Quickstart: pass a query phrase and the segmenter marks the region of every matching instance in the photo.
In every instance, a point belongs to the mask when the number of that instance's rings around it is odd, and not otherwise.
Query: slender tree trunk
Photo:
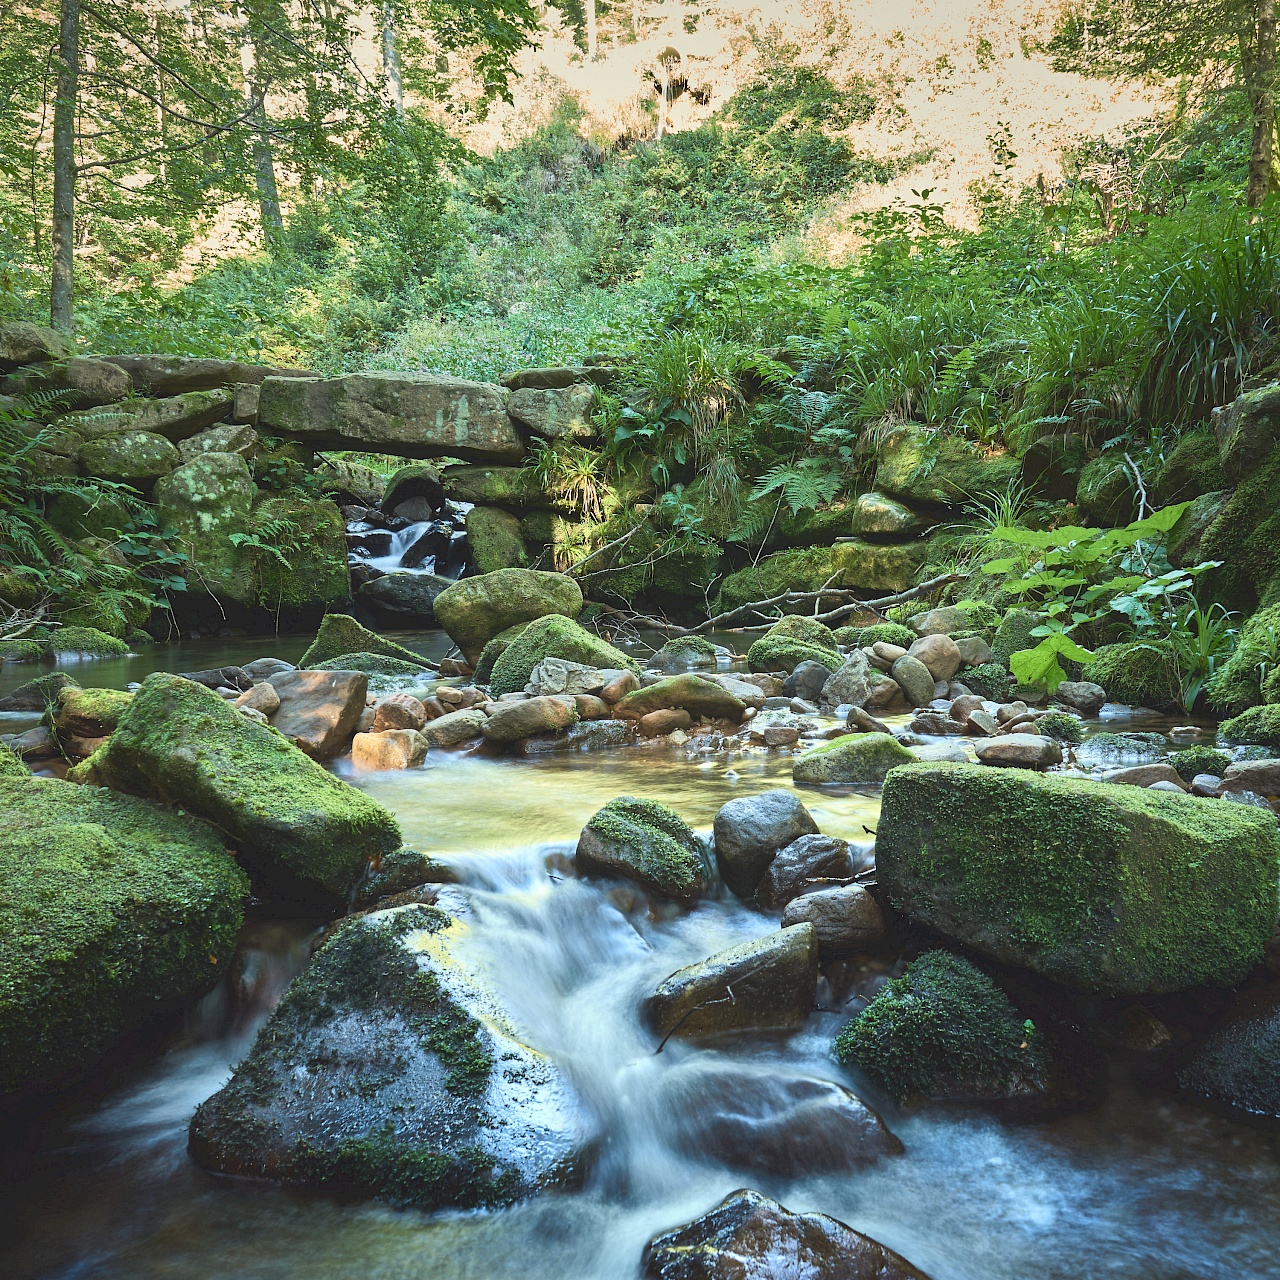
[[[394,0],[383,0],[381,37],[383,69],[388,91],[397,117],[404,118],[404,98],[402,74],[398,49],[395,6]]]
[[[53,197],[50,313],[52,327],[66,332],[73,331],[76,157],[75,153],[79,58],[80,0],[62,0],[59,48],[59,69],[53,128]]]
[[[586,18],[587,40],[587,49],[588,57],[594,59],[598,52],[598,38],[596,0],[584,0],[584,5]]]
[[[251,108],[254,131],[253,154],[255,181],[259,202],[261,223],[265,240],[268,245],[278,243],[283,233],[283,223],[268,126],[264,92],[257,79],[256,52],[250,35],[246,32],[241,47],[241,57],[246,108]]]
[[[1253,118],[1253,134],[1248,176],[1247,205],[1257,208],[1277,187],[1277,128],[1276,105],[1277,0],[1258,0],[1256,41],[1252,57],[1245,62],[1245,74]]]

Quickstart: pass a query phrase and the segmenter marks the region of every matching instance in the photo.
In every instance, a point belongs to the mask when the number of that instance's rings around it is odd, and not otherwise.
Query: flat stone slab
[[[334,378],[267,378],[263,383],[257,413],[261,430],[294,438],[320,448],[366,450],[410,458],[455,457],[478,462],[518,462],[525,453],[524,442],[506,411],[507,393],[495,385],[421,373],[373,372]]]

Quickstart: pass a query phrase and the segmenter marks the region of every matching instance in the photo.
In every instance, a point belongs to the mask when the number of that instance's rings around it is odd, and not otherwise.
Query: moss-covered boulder
[[[878,878],[893,904],[912,918],[1007,963],[1019,965],[1076,988],[1109,993],[1172,992],[1205,983],[1237,983],[1259,959],[1276,922],[1279,839],[1271,812],[1134,787],[1015,770],[956,764],[916,764],[892,770],[885,782],[876,846]]]
[[[67,653],[97,657],[108,657],[125,656],[129,651],[128,645],[122,640],[94,627],[72,625],[60,627],[53,632],[49,645],[50,650],[56,653]]]
[[[254,508],[254,524],[260,529],[287,528],[282,551],[288,567],[272,557],[260,557],[257,567],[257,602],[274,612],[282,607],[331,606],[343,603],[351,597],[344,521],[335,503],[291,494],[261,499]]]
[[[1226,661],[1212,674],[1205,687],[1206,701],[1216,711],[1230,715],[1237,714],[1263,701],[1261,678],[1263,670],[1269,668],[1280,644],[1280,603],[1258,611],[1241,626],[1235,648]]]
[[[159,434],[142,431],[131,431],[84,443],[79,452],[80,467],[87,476],[145,487],[175,469],[182,462],[178,451],[171,442]]]
[[[380,859],[361,883],[356,893],[353,904],[358,909],[366,909],[383,899],[406,892],[426,884],[456,883],[459,879],[458,873],[446,864],[405,845]]]
[[[1170,562],[1175,567],[1194,567],[1207,558],[1201,553],[1204,537],[1233,495],[1227,491],[1211,491],[1193,499],[1166,536],[1165,545]]]
[[[1241,992],[1211,1036],[1176,1073],[1178,1086],[1219,1109],[1228,1108],[1242,1121],[1280,1120],[1280,988],[1273,982],[1267,986]]]
[[[574,618],[581,612],[583,601],[581,589],[575,581],[563,574],[528,569],[510,568],[460,580],[435,598],[434,607],[437,619],[461,650],[468,663],[475,664],[490,639],[513,626],[553,614]]]
[[[444,492],[438,468],[422,463],[414,463],[398,469],[387,482],[380,505],[384,512],[394,514],[397,506],[414,498],[423,498],[433,511],[438,511],[444,506]]]
[[[985,453],[957,436],[909,424],[887,433],[879,446],[876,484],[878,489],[908,501],[956,506],[993,493],[1004,493],[1019,476],[1020,464],[1016,458],[1002,453]]]
[[[49,505],[46,511],[46,518],[53,527],[68,538],[80,539],[89,537],[115,539],[129,526],[133,517],[130,505],[123,497],[103,487],[97,490],[76,490],[60,493]]]
[[[834,633],[835,640],[842,645],[863,648],[882,642],[909,649],[911,645],[918,637],[911,629],[901,624],[887,622],[862,626],[848,626],[837,629]]]
[[[107,735],[114,731],[134,695],[121,689],[66,687],[58,691],[55,703],[51,709],[51,719],[59,732],[85,738],[95,738]]]
[[[1185,782],[1190,783],[1196,775],[1205,774],[1223,777],[1231,763],[1231,758],[1227,753],[1210,746],[1200,745],[1169,753],[1168,762]]]
[[[706,894],[711,885],[710,859],[702,841],[673,810],[655,801],[623,796],[611,800],[591,818],[581,834],[576,853],[576,864],[583,873],[629,879],[656,896],[686,902]]]
[[[1099,684],[1105,688],[1109,701],[1159,709],[1178,705],[1181,695],[1181,671],[1172,647],[1164,641],[1134,641],[1103,646],[1096,650],[1094,659],[1082,667],[1082,679]]]
[[[406,648],[367,629],[349,615],[332,613],[325,615],[315,639],[299,661],[299,669],[347,669],[343,668],[321,668],[318,664],[327,663],[345,654],[377,655],[406,663],[420,670],[428,670],[428,664],[421,656]]]
[[[859,495],[853,506],[849,532],[860,537],[888,539],[902,539],[919,532],[928,525],[927,519],[896,499],[885,494],[872,491]]]
[[[1211,430],[1204,428],[1191,431],[1181,436],[1166,458],[1155,487],[1154,500],[1160,506],[1192,500],[1212,492],[1225,490],[1228,486],[1220,465],[1218,441]]]
[[[539,484],[532,470],[520,467],[458,465],[444,468],[439,474],[445,497],[455,501],[486,506],[495,506],[515,511],[522,511],[529,508],[550,508],[555,505]]]
[[[534,1049],[458,946],[467,926],[433,906],[411,904],[354,918],[342,924],[293,983],[228,1084],[198,1108],[190,1127],[190,1150],[199,1164],[218,1171],[429,1209],[496,1207],[564,1180],[580,1170],[589,1133],[569,1078],[548,1058]]]
[[[1048,432],[1035,438],[1026,449],[1021,460],[1021,479],[1026,488],[1041,498],[1057,501],[1073,501],[1076,496],[1079,474],[1086,461],[1085,442],[1081,436],[1073,432]]]
[[[255,488],[248,465],[242,455],[231,453],[206,453],[180,466],[156,483],[154,495],[160,525],[175,532],[177,546],[192,560],[192,586],[243,604],[253,600],[255,587],[252,558],[247,549],[232,542],[233,535],[249,536]]]
[[[44,674],[14,689],[8,694],[0,698],[0,712],[19,712],[34,711],[43,713],[56,702],[58,694],[63,688],[78,688],[80,684],[72,677],[61,670]]]
[[[242,859],[274,893],[305,903],[344,902],[370,860],[396,850],[402,842],[395,819],[379,804],[323,769],[277,732],[247,719],[211,690],[177,676],[155,673],[144,681],[106,744],[70,774],[74,779],[171,802],[217,826],[236,845]]]
[[[787,592],[814,592],[828,586],[838,588],[842,586],[839,569],[834,562],[834,547],[810,547],[775,553],[764,558],[757,564],[727,575],[721,584],[715,607],[715,613],[726,612],[754,602],[770,599]],[[812,604],[799,604],[793,607],[798,611],[812,612]],[[838,602],[834,595],[831,599],[832,606]]]
[[[233,953],[249,882],[225,851],[222,835],[192,816],[134,797],[60,781],[0,776],[0,1094],[48,1091],[84,1072],[124,1032],[152,1016],[198,998],[221,978]]]
[[[524,568],[528,563],[528,553],[521,535],[519,517],[500,508],[475,506],[466,515],[466,530],[471,551],[471,560],[479,574],[485,574],[505,568]]]
[[[517,624],[504,630],[486,643],[474,668],[474,679],[477,684],[487,684],[491,678],[494,666],[504,652],[530,624],[526,622]]]
[[[31,776],[31,771],[17,750],[11,749],[7,745],[0,744],[0,778],[25,778]]]
[[[1280,442],[1280,382],[1243,393],[1224,412],[1218,434],[1220,465],[1226,484],[1236,484],[1274,457],[1276,444]]]
[[[370,652],[345,653],[323,662],[308,663],[308,670],[325,671],[358,671],[370,676],[386,676],[416,678],[427,674],[428,670],[422,664]]]
[[[842,783],[846,784],[872,786],[882,784],[889,770],[903,764],[914,763],[916,758],[890,734],[875,732],[844,735],[810,750],[795,759],[792,769],[793,780],[797,783],[817,785]]]
[[[1046,622],[1043,615],[1025,610],[1011,610],[997,626],[991,648],[995,659],[1007,671],[1009,667],[1009,660],[1013,653],[1033,648],[1039,643],[1039,639],[1030,635],[1032,630]]]
[[[1223,722],[1219,727],[1220,734],[1227,743],[1234,745],[1246,744],[1280,750],[1280,703],[1250,708],[1234,717]]]
[[[657,710],[684,709],[694,718],[725,719],[739,724],[745,714],[746,704],[722,685],[695,673],[687,672],[667,677],[627,694],[615,705],[615,714],[620,718],[637,719]]]
[[[797,615],[787,615],[774,624],[767,633],[752,644],[748,651],[748,663],[752,671],[791,671],[802,662],[815,661],[835,672],[842,662],[834,633],[824,624],[815,619]]]
[[[888,982],[869,1005],[838,1034],[834,1046],[837,1059],[866,1073],[900,1104],[928,1101],[1003,1101],[1041,1092],[1049,1065],[1048,1040],[1020,1015],[1009,998],[987,975],[963,958],[936,950],[909,964],[901,977]]]
[[[1107,453],[1087,463],[1081,471],[1077,488],[1077,501],[1090,523],[1109,527],[1127,525],[1137,517],[1137,490],[1133,472],[1121,454]]]
[[[559,614],[550,614],[530,622],[506,647],[494,663],[489,682],[495,695],[523,690],[535,668],[544,658],[554,657],[600,669],[627,669],[639,672],[639,667],[635,660],[569,618]]]
[[[29,663],[39,661],[47,649],[47,643],[29,639],[0,640],[0,664],[11,663]]]

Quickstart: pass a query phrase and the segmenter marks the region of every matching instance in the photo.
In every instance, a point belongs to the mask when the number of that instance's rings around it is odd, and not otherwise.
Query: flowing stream
[[[244,929],[238,1002],[221,988],[190,1011],[181,1035],[88,1083],[75,1099],[9,1140],[0,1195],[0,1274],[12,1280],[347,1280],[635,1280],[642,1245],[652,1234],[698,1216],[735,1187],[751,1186],[795,1209],[828,1212],[897,1250],[937,1280],[1238,1280],[1280,1276],[1280,1149],[1275,1138],[1160,1094],[1118,1082],[1103,1110],[1027,1127],[945,1110],[901,1115],[831,1059],[830,1040],[858,1004],[822,985],[819,1011],[791,1037],[745,1037],[712,1050],[671,1041],[660,1054],[637,1016],[641,997],[674,969],[742,939],[777,928],[777,920],[729,899],[706,901],[691,911],[649,914],[641,896],[621,886],[576,880],[566,867],[580,828],[600,804],[621,793],[659,798],[704,830],[726,799],[790,783],[788,754],[761,750],[704,756],[666,747],[502,760],[434,751],[422,770],[351,778],[397,813],[407,842],[456,866],[475,910],[466,946],[535,1044],[568,1069],[601,1137],[584,1186],[544,1195],[502,1212],[426,1214],[334,1200],[206,1174],[185,1156],[186,1124],[196,1104],[219,1088],[305,957],[314,922],[253,919]],[[788,1171],[770,1173],[726,1167],[710,1134],[719,1118],[766,1126],[831,1080],[852,1088],[878,1109],[906,1146],[905,1155],[849,1172],[817,1133]],[[306,640],[277,644],[235,639],[164,648],[80,673],[83,682],[123,684],[154,668],[181,670],[247,660],[269,650],[297,660]],[[879,807],[872,793],[803,791],[821,831],[868,845]],[[877,973],[855,975],[850,990],[874,990]],[[434,635],[415,648],[442,653]]]

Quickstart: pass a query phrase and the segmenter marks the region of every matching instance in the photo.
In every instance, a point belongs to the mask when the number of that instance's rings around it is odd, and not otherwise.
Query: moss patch
[[[1197,746],[1170,753],[1167,759],[1169,763],[1183,780],[1189,783],[1199,774],[1210,774],[1222,778],[1231,763],[1231,758],[1227,753],[1208,746]]]
[[[1010,690],[1010,678],[1007,669],[1000,664],[993,662],[974,667],[965,667],[958,672],[956,678],[974,693],[980,696],[994,701],[1003,702],[1008,699]]]
[[[610,801],[590,819],[577,849],[577,861],[584,869],[608,875],[621,875],[662,896],[685,901],[707,891],[708,869],[705,846],[679,815],[659,802],[622,795]]]
[[[18,639],[0,641],[0,663],[22,663],[38,661],[43,655],[47,647],[45,643],[35,640]]]
[[[494,637],[485,645],[475,666],[474,678],[477,684],[487,684],[491,678],[493,669],[498,659],[505,651],[523,632],[530,624],[526,622],[517,624],[508,628]]]
[[[1280,605],[1273,605],[1256,612],[1241,628],[1235,649],[1229,658],[1210,678],[1206,686],[1206,698],[1210,706],[1219,712],[1237,714],[1263,700],[1260,680],[1262,664],[1270,665],[1280,648]]]
[[[834,632],[834,638],[840,645],[853,646],[861,648],[869,647],[877,643],[886,643],[908,649],[917,638],[916,634],[907,627],[900,624],[887,622],[860,627],[842,627]]]
[[[1062,743],[1075,745],[1082,742],[1084,737],[1083,725],[1077,717],[1064,712],[1051,712],[1035,721],[1034,731]]]
[[[289,535],[282,552],[289,563],[286,567],[270,556],[260,558],[258,565],[257,599],[268,610],[284,606],[297,608],[317,604],[329,606],[348,600],[351,594],[348,572],[345,524],[335,502],[289,494],[260,500],[255,506],[252,520],[260,528],[277,521],[286,521],[297,531]]]
[[[1272,813],[1138,788],[1028,772],[958,764],[917,764],[895,769],[886,780],[877,837],[877,871],[893,903],[914,918],[1008,963],[1022,965],[1071,986],[1104,992],[1175,992],[1202,983],[1235,983],[1259,960],[1276,921],[1279,842]]]
[[[879,448],[876,488],[902,498],[932,504],[959,505],[991,493],[1004,493],[1020,473],[1020,462],[1006,454],[985,454],[959,437],[939,431],[932,432],[916,425],[906,425],[886,435]]]
[[[1030,632],[1045,622],[1043,615],[1025,610],[1011,610],[998,625],[991,645],[995,661],[1008,670],[1010,658],[1013,653],[1033,648],[1039,643],[1038,638],[1031,636]]]
[[[899,765],[913,763],[916,758],[891,735],[879,732],[844,735],[810,750],[798,757],[793,764],[793,778],[795,782],[815,785],[841,783],[856,785],[877,785],[882,783],[889,770]]]
[[[91,627],[67,626],[56,629],[49,645],[54,652],[66,652],[85,653],[97,656],[124,656],[130,651],[124,641]]]
[[[551,614],[531,622],[503,651],[494,664],[489,683],[496,695],[525,689],[534,668],[546,657],[555,657],[601,669],[627,669],[639,673],[639,665],[635,660],[574,621],[558,614]]]
[[[332,612],[324,617],[316,637],[299,662],[299,669],[319,669],[312,665],[350,654],[372,654],[395,659],[412,665],[421,671],[427,669],[427,663],[418,654],[365,628],[349,615]]]
[[[1237,716],[1222,723],[1219,727],[1221,736],[1230,744],[1251,744],[1280,750],[1280,704],[1273,704],[1249,709]]]
[[[1158,709],[1177,704],[1181,696],[1180,670],[1171,646],[1160,641],[1135,641],[1104,646],[1097,650],[1094,660],[1084,665],[1083,678],[1101,685],[1106,691],[1110,701]]]
[[[137,798],[52,780],[4,778],[0,778],[0,1093],[51,1088],[86,1069],[123,1031],[152,1015],[204,994],[223,975],[233,952],[249,882],[224,850],[222,838],[203,822]]]

